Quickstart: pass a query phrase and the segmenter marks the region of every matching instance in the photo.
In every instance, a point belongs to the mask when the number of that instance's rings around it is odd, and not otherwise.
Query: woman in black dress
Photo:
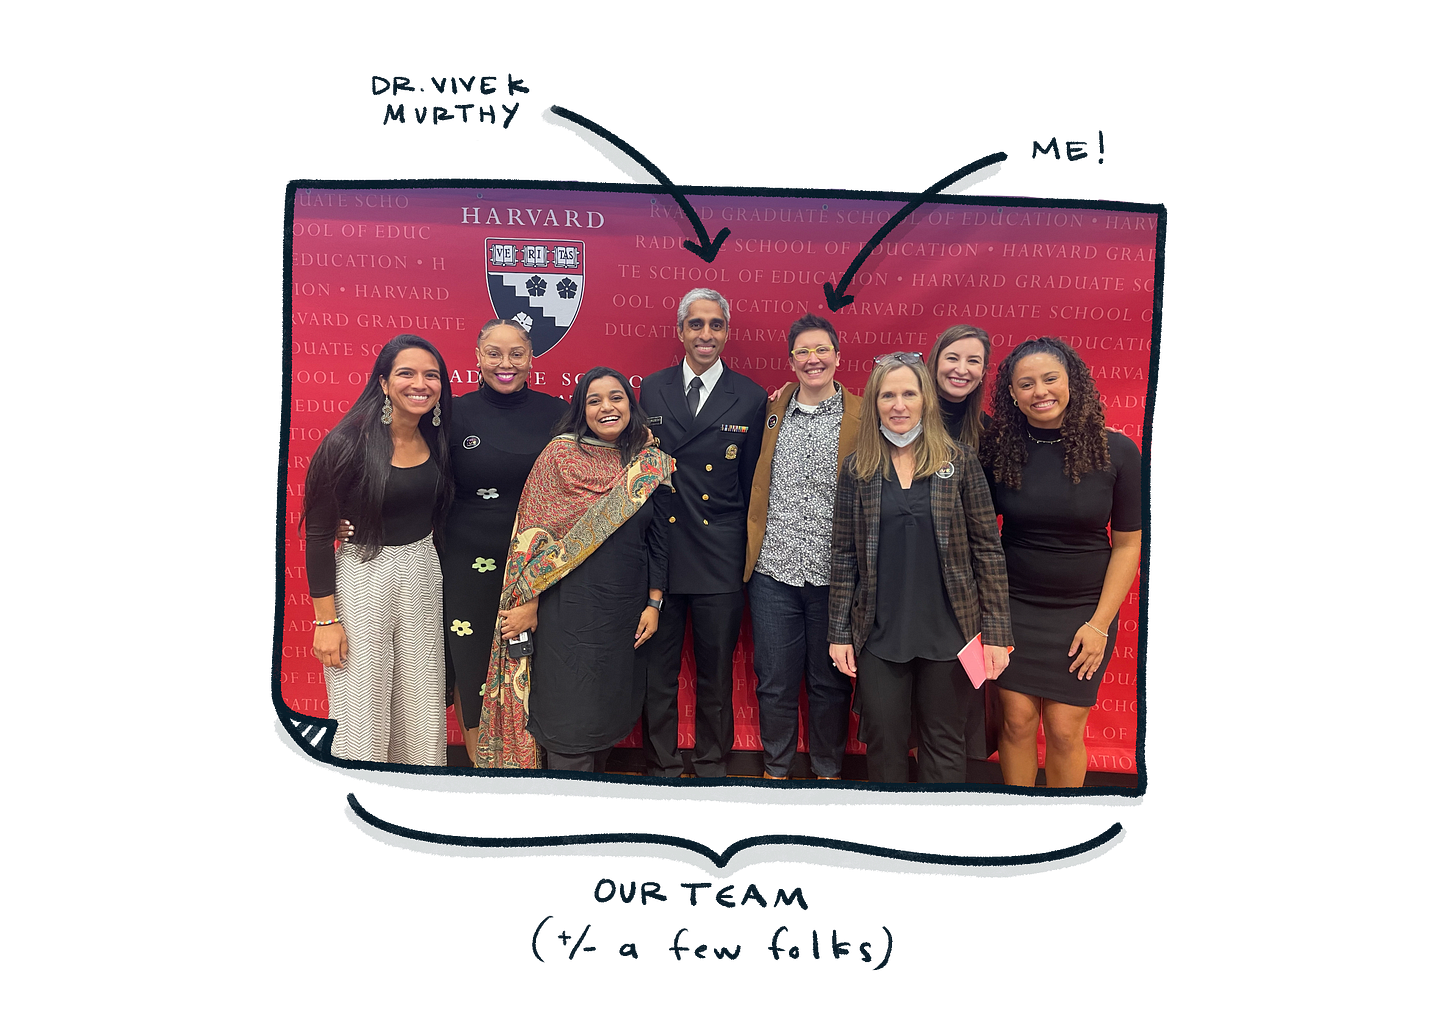
[[[532,355],[529,334],[515,321],[493,319],[480,330],[476,349],[480,378],[478,391],[460,396],[454,402],[450,439],[456,496],[447,521],[442,563],[448,671],[466,747],[473,765],[481,713],[482,693],[515,515],[526,478],[566,408],[565,400],[529,389]]]
[[[1081,787],[1087,770],[1083,732],[1115,643],[1119,611],[1138,569],[1142,523],[1140,454],[1130,438],[1106,428],[1101,401],[1088,367],[1070,346],[1058,339],[1045,337],[1020,344],[1003,362],[997,374],[992,425],[982,447],[982,458],[1000,516],[1017,650],[999,682],[1003,718],[999,754],[1005,784],[1032,786],[1037,772],[1036,734],[1039,720],[1045,731],[1047,786]]]
[[[444,668],[439,566],[435,544],[451,498],[449,455],[450,390],[447,370],[436,348],[418,336],[400,335],[383,345],[363,392],[318,447],[309,464],[303,504],[308,582],[315,611],[314,654],[325,667],[330,717],[338,722],[331,748],[339,758],[442,767],[445,763]],[[336,523],[345,513],[356,521],[357,539],[334,549]]]
[[[845,460],[838,481],[832,540],[829,611],[830,656],[838,670],[857,678],[856,695],[870,781],[907,782],[911,726],[919,736],[919,781],[961,784],[965,779],[965,726],[973,687],[957,656],[974,636],[981,634],[987,675],[993,678],[1005,667],[1011,636],[1005,574],[990,496],[974,452],[951,439],[941,424],[932,378],[918,353],[879,357],[867,383],[856,450]]]
[[[636,664],[636,650],[655,633],[667,581],[668,483],[674,464],[651,437],[626,378],[610,368],[596,367],[582,376],[556,436],[539,457],[522,493],[501,605],[501,619],[490,669],[478,759],[481,766],[527,765],[536,745],[544,750],[547,769],[603,772],[611,747],[627,735],[642,711],[646,671]],[[534,652],[526,659],[510,659],[507,643],[529,629],[534,633]]]
[[[446,538],[441,552],[447,673],[468,754],[473,767],[479,731],[482,695],[507,554],[520,495],[529,472],[566,409],[565,400],[529,389],[532,355],[529,334],[515,321],[494,319],[484,324],[477,340],[478,390],[454,398],[449,438],[455,495],[445,526]],[[340,536],[349,534],[347,519]]]

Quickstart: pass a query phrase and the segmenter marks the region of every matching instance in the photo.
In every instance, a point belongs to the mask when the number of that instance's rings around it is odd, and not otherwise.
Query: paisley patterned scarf
[[[621,525],[640,509],[660,483],[668,483],[676,462],[653,442],[623,468],[617,448],[588,437],[579,444],[574,435],[559,435],[546,446],[529,474],[521,497],[506,567],[500,609],[511,610],[537,597],[581,564]],[[525,728],[529,702],[531,658],[510,658],[498,615],[486,678],[476,764],[478,768],[539,768],[538,746]]]

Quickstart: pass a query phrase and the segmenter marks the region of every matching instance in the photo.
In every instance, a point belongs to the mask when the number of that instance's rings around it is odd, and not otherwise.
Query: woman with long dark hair
[[[922,782],[961,783],[965,780],[965,726],[973,687],[957,656],[980,633],[987,676],[994,678],[1005,665],[1011,638],[1004,567],[990,496],[974,453],[945,433],[931,376],[919,353],[897,353],[878,358],[866,385],[858,439],[839,476],[833,525],[829,611],[830,656],[838,669],[857,678],[856,695],[870,781],[903,783],[909,777],[908,758],[912,728],[919,736],[919,778]]]
[[[993,422],[980,451],[997,510],[1003,520],[1002,535],[1017,643],[1011,663],[998,682],[1003,715],[999,757],[1005,783],[1031,787],[1037,774],[1036,737],[1039,721],[1046,735],[1046,780],[1049,787],[1081,787],[1087,770],[1083,732],[1116,640],[1118,611],[1138,570],[1142,524],[1141,467],[1139,450],[1127,436],[1107,429],[1100,397],[1087,365],[1070,346],[1058,338],[1044,337],[1020,343],[1002,363],[995,379]]]
[[[439,766],[445,763],[444,664],[440,593],[441,575],[434,539],[441,531],[452,493],[449,459],[450,387],[444,360],[429,342],[414,335],[400,335],[383,345],[364,390],[315,451],[307,472],[303,511],[308,581],[315,608],[314,654],[324,665],[331,718],[338,722],[331,749],[340,758]],[[337,521],[346,515],[353,523],[354,540],[333,550]]]
[[[653,493],[665,490],[675,464],[650,435],[627,378],[611,368],[596,367],[582,375],[558,431],[534,465],[521,494],[489,665],[476,759],[479,767],[533,767],[539,765],[537,746],[545,750],[545,768],[601,773],[612,746],[628,734],[643,709],[645,670],[636,666],[635,651],[655,633],[667,580],[668,500]],[[515,642],[531,632],[531,651]]]

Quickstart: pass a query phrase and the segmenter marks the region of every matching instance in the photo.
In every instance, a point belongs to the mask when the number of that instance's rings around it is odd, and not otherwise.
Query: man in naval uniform
[[[678,750],[678,687],[685,623],[691,617],[696,668],[696,704],[693,770],[698,777],[724,777],[733,742],[732,663],[744,608],[743,579],[747,541],[747,509],[764,430],[766,394],[757,383],[725,367],[720,357],[727,339],[730,313],[727,300],[711,288],[688,291],[678,306],[678,332],[684,348],[683,362],[655,373],[642,380],[640,403],[652,432],[677,462],[669,523],[668,587],[655,636],[642,649],[648,674],[642,734],[649,776],[680,776],[685,766]]]

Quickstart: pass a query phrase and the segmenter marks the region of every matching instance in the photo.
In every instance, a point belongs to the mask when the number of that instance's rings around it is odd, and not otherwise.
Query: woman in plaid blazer
[[[878,358],[866,387],[856,448],[843,465],[838,484],[833,528],[829,612],[830,653],[836,667],[857,679],[856,700],[870,781],[901,782],[909,780],[908,754],[912,725],[919,735],[920,782],[962,783],[965,771],[965,720],[973,689],[956,655],[978,633],[983,639],[987,676],[993,678],[1006,667],[1011,639],[1006,575],[993,505],[975,452],[950,438],[941,420],[933,381],[919,353],[897,353]]]

